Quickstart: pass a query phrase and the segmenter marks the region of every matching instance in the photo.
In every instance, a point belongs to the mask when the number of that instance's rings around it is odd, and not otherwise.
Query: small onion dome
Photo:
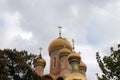
[[[49,56],[50,54],[50,53],[58,49],[60,49],[64,47],[65,44],[67,46],[65,47],[71,50],[72,50],[71,44],[70,43],[66,38],[58,37],[58,38],[50,43],[49,48]]]
[[[35,65],[33,66],[40,66],[38,65],[43,66],[43,69],[45,67],[46,63],[46,62],[41,56],[41,55],[36,59],[35,59],[33,64]]]
[[[68,61],[76,60],[79,61],[81,60],[80,54],[76,53],[77,52],[72,52],[68,57]]]
[[[59,52],[60,57],[61,56],[66,55],[68,55],[72,52],[67,48],[66,47],[62,48]]]
[[[65,80],[87,80],[85,76],[80,73],[71,73],[70,76],[69,74]]]
[[[81,69],[82,69],[86,71],[87,67],[86,64],[81,61],[79,67]]]

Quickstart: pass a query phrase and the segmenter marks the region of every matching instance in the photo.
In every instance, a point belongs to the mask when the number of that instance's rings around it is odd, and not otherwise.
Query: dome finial
[[[59,37],[61,37],[61,31],[62,27],[60,26],[58,27],[59,31]]]
[[[41,53],[43,49],[43,48],[40,47],[39,49],[40,51],[40,56],[42,59]]]
[[[72,51],[73,53],[75,48],[74,47],[74,42],[75,42],[73,38],[72,41]]]
[[[66,48],[66,44],[64,44],[64,48]]]

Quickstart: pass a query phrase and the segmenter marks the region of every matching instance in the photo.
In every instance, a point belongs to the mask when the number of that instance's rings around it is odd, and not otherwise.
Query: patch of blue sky
[[[87,40],[89,44],[91,44],[96,45],[101,43],[101,38],[90,33],[88,33],[87,36]]]
[[[5,26],[5,22],[4,21],[0,19],[0,28],[1,28]]]
[[[104,39],[102,39],[102,33],[101,35],[102,30],[100,28],[101,25],[100,25],[94,20],[92,21],[91,22],[87,27],[87,36],[86,34],[87,38],[89,44],[93,44],[96,45],[101,43]]]

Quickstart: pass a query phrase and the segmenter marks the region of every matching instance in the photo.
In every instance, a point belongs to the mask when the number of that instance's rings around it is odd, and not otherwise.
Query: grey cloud
[[[120,38],[119,37],[120,33],[118,33],[119,31],[119,25],[120,27],[119,20],[120,20],[119,15],[115,15],[119,13],[119,9],[113,12],[117,7],[117,6],[112,9],[110,9],[111,11],[107,10],[109,9],[108,4],[115,5],[115,4],[120,1],[117,0],[113,2],[112,0],[63,0],[5,0],[0,3],[0,14],[8,13],[9,14],[13,14],[17,12],[21,15],[21,19],[18,21],[20,22],[19,26],[22,31],[27,32],[31,32],[33,36],[30,40],[31,41],[22,40],[22,38],[18,35],[10,42],[11,46],[9,47],[15,47],[19,49],[19,50],[24,49],[25,49],[32,53],[38,54],[40,52],[37,50],[39,47],[43,47],[43,58],[44,56],[47,61],[47,57],[49,60],[48,50],[47,50],[49,45],[52,40],[57,38],[58,36],[58,31],[57,27],[60,25],[63,26],[62,35],[68,39],[71,42],[71,38],[75,38],[75,43],[77,46],[81,46],[83,47],[81,50],[84,48],[89,48],[81,45],[90,45],[94,46],[95,50],[99,48],[103,48],[104,43],[107,43],[108,40],[110,43],[113,38],[119,42]],[[93,63],[88,63],[89,70],[88,71],[87,75],[90,80],[96,80],[95,76],[94,75],[98,69],[96,67],[96,71],[92,71],[94,66],[89,66]],[[4,29],[0,24],[0,38],[6,39],[3,37],[7,37],[3,34],[5,33],[4,31],[8,28]],[[95,60],[95,52],[97,51],[90,51],[86,56],[82,56],[86,59],[88,59],[84,57],[89,56],[91,56],[91,52],[93,57],[88,57],[93,60],[91,61]],[[2,43],[6,41],[0,39],[0,47],[7,47]],[[45,70],[45,74],[49,72],[49,63],[47,63],[47,66]],[[103,11],[108,12],[105,15]],[[0,15],[0,23],[2,19]],[[95,44],[92,42],[96,42]],[[110,13],[109,15],[107,14]],[[92,64],[95,65],[97,64]]]

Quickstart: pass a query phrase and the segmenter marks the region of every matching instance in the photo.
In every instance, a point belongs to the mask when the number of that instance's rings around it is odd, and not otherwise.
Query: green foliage
[[[100,68],[102,72],[102,76],[100,77],[97,73],[97,76],[98,80],[119,80],[120,78],[120,45],[119,43],[117,50],[114,50],[112,46],[110,49],[111,51],[111,55],[109,56],[104,56],[102,60],[98,52],[96,54],[96,58]]]
[[[40,80],[41,77],[37,76],[37,75],[34,71],[32,67],[33,60],[35,59],[36,55],[26,53],[28,52],[26,51],[16,51],[16,49],[10,50],[12,49],[3,49],[5,50],[0,50],[0,80]]]

